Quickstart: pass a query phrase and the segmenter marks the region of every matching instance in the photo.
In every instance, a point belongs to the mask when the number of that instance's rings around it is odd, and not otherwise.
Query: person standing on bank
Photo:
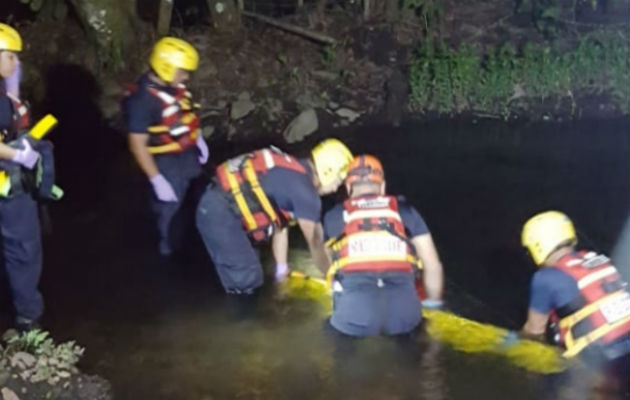
[[[42,267],[42,252],[40,226],[37,204],[34,194],[17,184],[10,192],[0,195],[0,225],[2,248],[2,256],[10,284],[16,316],[16,327],[23,332],[37,327],[44,310],[43,298],[38,288]],[[10,26],[0,23],[0,161],[0,173],[9,179],[11,183],[21,181],[21,177],[12,175],[21,173],[22,169],[33,170],[40,158],[40,154],[32,148],[28,141],[20,137],[29,125],[29,116],[27,108],[19,99],[19,63],[18,54],[22,49],[22,40],[18,32]],[[20,149],[9,146],[8,143],[18,141]],[[23,168],[15,168],[16,164]]]
[[[192,216],[187,220],[186,213],[181,211],[182,203],[190,190],[193,182],[201,173],[201,165],[208,161],[209,153],[207,145],[200,132],[200,121],[194,110],[199,107],[193,102],[191,94],[185,86],[191,72],[197,70],[199,57],[195,48],[186,41],[171,37],[161,38],[155,45],[149,59],[150,71],[142,75],[129,90],[123,103],[129,135],[128,140],[130,151],[151,184],[154,192],[153,210],[156,215],[160,238],[159,253],[164,256],[170,256],[173,252],[181,249],[185,232],[193,225]]]

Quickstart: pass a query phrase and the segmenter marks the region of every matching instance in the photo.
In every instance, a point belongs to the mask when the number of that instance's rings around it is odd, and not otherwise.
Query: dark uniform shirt
[[[12,103],[10,99],[6,94],[5,84],[4,80],[0,79],[0,132],[9,131],[13,129],[13,107]]]
[[[299,160],[308,173],[304,174],[283,168],[273,168],[266,173],[259,176],[259,182],[265,193],[272,203],[277,207],[292,214],[294,219],[302,219],[312,221],[319,221],[321,217],[321,212],[322,206],[320,197],[313,184],[312,177],[312,172],[308,164],[304,160]]]
[[[148,85],[172,95],[176,95],[176,89],[170,86],[161,86],[150,79],[148,73],[141,76],[136,83],[138,89],[123,101],[123,111],[128,133],[148,133],[149,126],[161,124],[162,120],[163,105],[161,100],[159,99],[148,90]]]

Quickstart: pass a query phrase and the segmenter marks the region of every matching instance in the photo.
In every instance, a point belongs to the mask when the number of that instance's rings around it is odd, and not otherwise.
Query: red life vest
[[[10,132],[2,133],[1,142],[7,143],[16,139],[19,131],[27,129],[30,123],[30,117],[29,112],[27,108],[20,100],[20,99],[11,94],[6,92],[1,93],[2,94],[6,95],[11,102],[13,112],[12,131]]]
[[[146,88],[148,92],[160,100],[162,107],[161,120],[158,125],[153,125],[148,128],[148,132],[150,135],[148,147],[151,154],[167,154],[180,153],[192,147],[196,146],[196,141],[199,134],[199,127],[200,123],[198,118],[194,111],[198,106],[193,102],[191,94],[184,85],[179,85],[175,88],[175,93],[171,94],[149,83]],[[135,84],[130,86],[125,95],[129,96],[138,90],[138,85]]]
[[[344,273],[363,272],[376,272],[397,271],[413,273],[418,264],[413,247],[406,236],[405,229],[398,210],[398,202],[396,197],[375,195],[349,199],[344,202],[344,211],[343,218],[345,223],[342,235],[326,243],[333,253],[333,261],[327,277],[331,280],[338,270],[342,269]]]
[[[580,251],[565,256],[554,266],[574,279],[580,291],[580,295],[568,304],[554,311],[552,318],[558,320],[558,325],[560,336],[560,341],[566,348],[565,356],[570,357],[575,356],[590,344],[596,344],[604,346],[630,334],[630,294],[625,290],[626,285],[622,280],[617,270],[606,256],[600,255],[593,252]]]
[[[239,214],[242,218],[243,227],[254,242],[260,242],[270,238],[275,229],[283,228],[293,217],[291,213],[285,210],[281,210],[271,203],[259,183],[258,176],[263,175],[272,169],[277,168],[287,169],[302,174],[306,174],[306,169],[293,157],[274,147],[270,147],[239,156],[222,163],[216,170],[216,175],[222,188],[227,192],[231,193]]]

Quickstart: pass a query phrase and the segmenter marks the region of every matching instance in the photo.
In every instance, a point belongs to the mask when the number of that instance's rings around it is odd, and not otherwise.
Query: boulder
[[[304,111],[294,118],[284,131],[283,136],[288,143],[293,143],[302,141],[304,138],[318,130],[318,118],[315,109],[311,108]]]

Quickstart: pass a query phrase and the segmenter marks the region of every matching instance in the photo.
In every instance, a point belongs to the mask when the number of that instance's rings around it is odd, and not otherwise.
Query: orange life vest
[[[159,124],[150,126],[147,131],[150,135],[148,147],[151,154],[167,154],[180,153],[192,147],[196,146],[196,141],[199,134],[199,128],[200,122],[195,112],[199,106],[193,102],[191,94],[184,85],[179,85],[175,88],[175,93],[171,94],[149,83],[146,88],[148,92],[158,99],[162,104],[161,120]],[[131,85],[126,94],[128,96],[134,93],[138,90],[138,85]]]
[[[564,256],[554,267],[564,272],[575,280],[580,291],[580,295],[568,304],[559,309],[554,311],[553,318],[557,320],[560,334],[560,341],[566,348],[565,356],[571,357],[576,355],[592,343],[604,346],[630,334],[630,294],[626,290],[626,285],[622,280],[617,270],[610,262],[608,257],[591,252],[581,251]]]
[[[395,196],[364,196],[357,198],[352,198],[345,201],[343,218],[345,223],[342,235],[329,241],[326,245],[331,249],[333,261],[328,273],[329,282],[337,272],[342,269],[344,273],[361,272],[376,272],[397,271],[413,273],[419,265],[414,249],[406,235],[404,226],[398,210],[398,202]]]
[[[274,147],[270,147],[239,156],[222,163],[216,170],[216,175],[222,188],[231,194],[237,207],[239,213],[242,218],[243,227],[254,242],[259,242],[269,239],[272,235],[275,229],[279,229],[287,225],[294,218],[289,211],[277,209],[269,199],[260,185],[258,177],[275,168],[283,168],[306,175],[306,169],[293,157]]]

